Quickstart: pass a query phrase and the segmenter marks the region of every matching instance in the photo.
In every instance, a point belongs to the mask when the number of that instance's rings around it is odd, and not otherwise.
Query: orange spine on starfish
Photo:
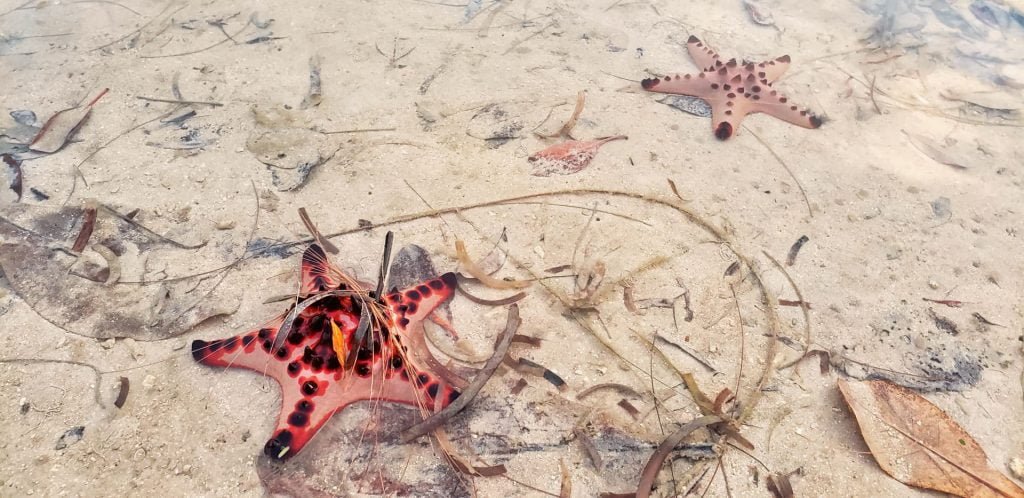
[[[819,128],[823,121],[812,113],[789,102],[787,98],[774,89],[771,85],[789,68],[790,60],[788,55],[760,63],[747,62],[739,63],[735,58],[723,63],[718,54],[692,35],[688,41],[687,50],[701,71],[695,75],[688,74],[669,77],[646,79],[640,83],[645,90],[654,92],[686,95],[700,98],[708,102],[712,108],[712,126],[717,139],[726,140],[733,135],[747,114],[764,113],[805,128]]]
[[[280,317],[265,326],[237,336],[215,341],[195,340],[191,346],[194,360],[209,366],[245,368],[272,377],[281,386],[282,406],[274,434],[264,447],[265,454],[277,461],[296,455],[306,445],[332,415],[352,403],[369,400],[389,401],[419,407],[425,415],[452,403],[466,385],[466,381],[442,366],[426,347],[422,322],[439,306],[452,297],[457,282],[453,272],[391,293],[379,300],[368,287],[346,276],[341,283],[335,278],[343,274],[330,264],[320,246],[311,245],[302,257],[302,298],[330,291],[345,291],[318,300],[298,313],[282,345],[275,349],[274,339],[285,317]],[[363,313],[363,307],[370,307],[372,320],[367,337],[358,344],[354,336]],[[345,353],[355,350],[354,361],[350,368],[345,368]]]

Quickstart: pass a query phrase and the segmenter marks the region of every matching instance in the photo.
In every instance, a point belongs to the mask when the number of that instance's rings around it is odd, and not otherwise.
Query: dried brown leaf
[[[510,393],[514,395],[518,395],[524,388],[528,386],[528,382],[524,379],[520,378],[514,386],[510,389]]]
[[[107,93],[108,89],[104,89],[99,95],[86,105],[63,110],[58,112],[49,118],[30,143],[29,148],[34,151],[48,153],[53,153],[58,151],[66,144],[88,116],[96,102]]]
[[[682,442],[686,436],[698,429],[722,422],[723,418],[713,415],[705,415],[682,426],[674,433],[666,438],[653,453],[642,471],[636,495],[637,498],[645,498],[649,497],[653,488],[654,482],[661,467],[673,449]]]
[[[85,204],[82,227],[72,247],[72,251],[78,253],[82,252],[85,248],[94,230],[97,217],[97,206],[95,201],[89,200]]]
[[[553,174],[561,174],[566,175],[576,173],[586,168],[596,155],[600,147],[610,141],[629,138],[623,135],[618,135],[583,141],[571,140],[556,144],[529,156],[528,160],[534,164],[533,176],[549,176]]]
[[[561,137],[572,138],[571,135],[572,130],[574,129],[578,119],[584,108],[585,102],[586,92],[582,90],[578,92],[575,108],[570,118],[563,125],[556,133],[546,134],[536,133],[536,135],[542,138],[552,138]]]
[[[623,398],[616,404],[619,406],[633,417],[634,420],[639,420],[640,416],[640,411],[627,400]]]
[[[853,412],[865,441],[879,465],[894,478],[909,485],[936,490],[959,496],[984,497],[1024,497],[1024,490],[1009,479],[989,466],[983,448],[954,420],[932,403],[915,392],[887,381],[879,380],[855,382],[840,380],[838,386],[845,400]]]
[[[123,376],[119,378],[119,389],[118,394],[113,404],[118,408],[122,408],[125,403],[126,402],[130,387],[130,383],[128,378]]]
[[[959,151],[952,147],[946,147],[926,137],[911,134],[904,131],[905,135],[913,146],[920,152],[941,164],[947,165],[955,169],[962,170],[968,169],[968,164],[970,160],[963,151]]]
[[[607,389],[611,389],[621,393],[627,394],[640,399],[643,399],[643,395],[638,392],[634,389],[626,385],[617,383],[603,383],[594,385],[578,393],[576,397],[577,400],[581,400],[597,391]]]
[[[572,481],[568,469],[565,464],[564,459],[559,459],[562,481],[559,496],[561,498],[571,498],[572,494]]]
[[[767,477],[766,484],[768,489],[775,498],[793,498],[795,494],[790,483],[788,475],[770,475]]]
[[[603,465],[601,456],[595,444],[586,431],[583,428],[577,427],[573,429],[573,433],[583,448],[585,453],[590,460],[596,470],[600,471]]]
[[[324,250],[332,254],[339,254],[340,250],[332,243],[322,235],[315,223],[314,224],[304,207],[299,207],[298,212],[300,218],[307,230],[315,240]]]
[[[633,286],[623,286],[623,295],[624,307],[632,313],[636,315],[641,315],[643,314],[636,304],[633,294]]]

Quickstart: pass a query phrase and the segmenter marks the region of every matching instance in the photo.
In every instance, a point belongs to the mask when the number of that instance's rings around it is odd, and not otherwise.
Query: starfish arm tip
[[[720,140],[724,141],[728,139],[732,136],[733,132],[733,128],[731,124],[727,122],[721,122],[715,130],[715,136]]]

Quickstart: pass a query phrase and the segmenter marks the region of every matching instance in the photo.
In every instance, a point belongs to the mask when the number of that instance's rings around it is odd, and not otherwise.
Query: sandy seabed
[[[837,379],[882,374],[918,388],[978,440],[997,470],[1024,456],[1021,332],[1024,321],[1024,197],[1020,75],[1024,28],[1013,23],[999,30],[971,17],[966,2],[952,2],[978,36],[968,39],[924,6],[893,14],[887,35],[864,41],[892,3],[766,1],[776,26],[755,25],[740,2],[581,2],[512,0],[483,4],[403,0],[312,2],[1,1],[0,6],[0,129],[26,132],[8,112],[33,110],[39,121],[109,90],[62,151],[23,162],[23,198],[16,204],[5,189],[1,213],[0,360],[43,359],[88,363],[106,374],[69,362],[0,363],[0,496],[261,496],[272,493],[300,496],[539,496],[559,493],[562,460],[572,477],[574,497],[635,490],[642,465],[667,432],[701,414],[677,374],[690,371],[710,397],[728,387],[753,408],[741,432],[755,447],[750,456],[729,448],[720,460],[677,459],[661,473],[656,493],[749,496],[768,496],[766,476],[789,473],[797,496],[924,496],[888,476],[877,466],[836,386]],[[581,189],[622,191],[676,203],[670,179],[689,210],[727,236],[730,246],[668,205],[604,193],[569,193],[388,225],[399,243],[423,246],[440,272],[456,269],[455,238],[483,257],[505,229],[509,258],[499,276],[526,278],[575,261],[578,269],[606,268],[587,310],[568,311],[557,297],[572,293],[574,278],[546,278],[527,291],[521,332],[544,340],[540,348],[515,347],[514,354],[544,365],[566,381],[564,393],[543,379],[502,367],[470,408],[448,429],[454,445],[481,464],[505,464],[508,477],[459,479],[426,440],[401,446],[395,434],[416,419],[413,410],[384,404],[359,404],[334,417],[304,453],[282,468],[259,459],[280,410],[275,383],[251,372],[207,368],[192,361],[188,343],[248,331],[283,308],[263,301],[295,290],[299,249],[264,250],[308,235],[295,210],[303,206],[325,234],[415,213],[543,192]],[[652,75],[697,72],[684,45],[695,34],[725,56],[761,60],[788,54],[794,63],[775,87],[827,119],[819,130],[800,128],[756,114],[728,141],[715,140],[709,121],[660,103],[637,82]],[[589,167],[572,175],[534,176],[527,156],[556,142],[532,131],[554,132],[570,116],[579,90],[588,92],[574,137],[629,136],[604,145]],[[74,276],[90,267],[56,248],[71,247],[89,201],[111,207],[180,246],[152,237],[101,210],[94,240],[115,243],[121,268],[118,282],[106,286]],[[456,297],[451,307],[459,344],[434,331],[439,355],[487,356],[506,313]],[[754,276],[760,274],[766,295],[796,301],[793,288],[767,255],[782,261],[801,236],[808,238],[788,271],[809,306],[811,349],[830,351],[837,366],[821,376],[815,359],[761,376],[799,357],[808,341],[800,307],[766,305]],[[385,229],[374,229],[335,237],[337,265],[366,281],[375,280]],[[639,396],[604,390],[578,400],[577,393],[602,382],[629,385]],[[589,434],[604,462],[597,472],[573,429]],[[643,306],[669,300],[674,306],[627,310],[624,288]],[[175,279],[228,265],[242,254],[251,256],[225,273]],[[776,355],[769,359],[773,312],[781,319]],[[311,67],[319,68],[321,96],[309,96]],[[122,377],[131,385],[122,408],[113,407]],[[689,347],[709,368],[655,336]],[[753,263],[726,276],[737,254]],[[617,403],[625,397],[640,413],[634,417]],[[1011,103],[979,105],[977,94]],[[962,301],[953,308],[925,299]],[[94,268],[105,260],[86,251]],[[492,299],[504,292],[475,289]],[[709,456],[698,444],[689,455]],[[511,395],[521,377],[529,385]]]

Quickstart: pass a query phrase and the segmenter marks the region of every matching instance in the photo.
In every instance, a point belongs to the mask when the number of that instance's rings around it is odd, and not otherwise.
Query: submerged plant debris
[[[1024,125],[1024,8],[1018,0],[868,0],[799,6],[768,0],[681,3],[610,0],[577,8],[562,2],[420,0],[253,6],[227,0],[211,3],[13,2],[0,9],[0,48],[5,90],[0,126],[0,411],[6,410],[0,471],[4,495],[158,495],[170,488],[187,495],[364,496],[884,496],[919,492],[898,480],[919,458],[933,480],[961,483],[965,472],[1015,496],[993,472],[1024,468],[1018,434],[999,424],[1024,419],[1020,402],[1021,130]],[[929,398],[963,428],[932,419],[920,405],[891,420],[883,414],[911,397]],[[697,119],[737,123],[737,114],[750,115],[726,143],[700,132]],[[884,381],[890,387],[837,408],[838,388]],[[813,133],[792,126],[809,120],[783,93],[826,113],[828,125]],[[956,485],[947,492],[984,495],[986,486]],[[651,96],[644,86],[702,94]],[[950,441],[934,446],[917,422]],[[303,257],[312,242],[325,256]],[[328,254],[337,267],[319,272]],[[365,388],[340,389],[351,378]]]

